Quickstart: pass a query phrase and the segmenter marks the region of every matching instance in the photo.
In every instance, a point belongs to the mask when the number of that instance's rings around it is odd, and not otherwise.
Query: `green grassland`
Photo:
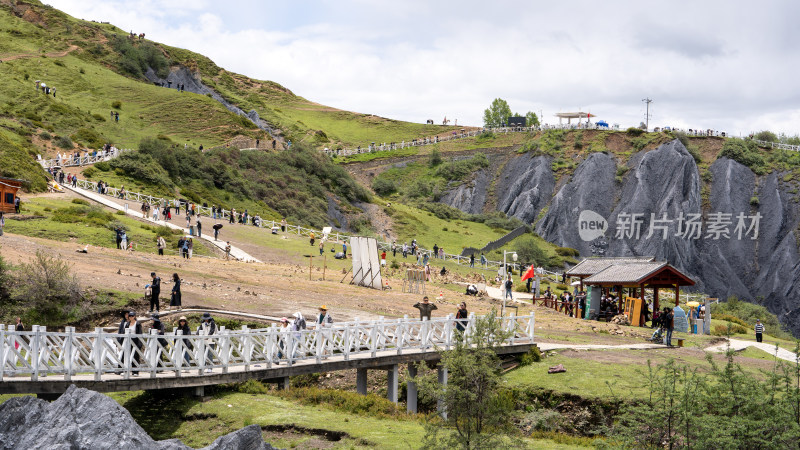
[[[156,227],[124,215],[113,214],[110,209],[73,203],[67,200],[48,198],[35,198],[23,204],[22,217],[9,217],[6,221],[5,232],[64,242],[74,242],[77,248],[87,245],[110,248],[116,248],[116,244],[114,231],[108,227],[118,223],[127,228],[128,241],[134,243],[136,251],[148,253],[158,253],[155,242],[159,231],[168,243],[167,251],[177,252],[177,239],[183,234],[176,230],[163,231]],[[195,240],[193,253],[198,256],[212,256],[216,253],[202,241]]]

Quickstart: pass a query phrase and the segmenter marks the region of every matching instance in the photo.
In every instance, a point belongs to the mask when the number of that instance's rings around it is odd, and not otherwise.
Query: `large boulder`
[[[116,450],[133,449],[192,450],[177,439],[155,441],[137,424],[128,411],[112,399],[94,391],[78,388],[73,385],[53,403],[30,396],[12,398],[0,405],[0,449],[112,449]],[[260,427],[255,424],[221,437],[205,449],[212,450],[235,449],[258,450],[274,449],[263,441]]]

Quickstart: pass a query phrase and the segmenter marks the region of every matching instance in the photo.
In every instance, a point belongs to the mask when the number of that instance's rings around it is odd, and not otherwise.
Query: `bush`
[[[94,119],[100,122],[105,122],[106,120],[105,116],[102,115],[97,113],[92,114],[92,116]]]
[[[44,140],[51,140],[52,138],[52,136],[46,131],[42,131],[39,135],[40,138]]]
[[[720,314],[712,317],[717,320],[727,321],[745,327],[749,328],[749,324],[741,319],[737,317],[727,314]]]
[[[122,105],[121,101],[116,100],[111,103],[111,107],[114,109],[121,110]]]
[[[393,181],[379,176],[373,180],[372,185],[373,190],[379,195],[383,196],[387,196],[397,192],[397,186]]]
[[[106,172],[111,170],[110,164],[106,161],[102,161],[94,164],[93,168],[98,170],[101,171]]]
[[[723,145],[720,157],[726,157],[748,167],[757,174],[762,175],[768,173],[768,168],[764,157],[754,142],[737,139],[727,139]]]
[[[533,346],[527,353],[523,354],[519,357],[519,366],[526,366],[531,364],[535,362],[540,362],[542,358],[541,352],[537,346]]]
[[[580,254],[578,250],[576,249],[565,247],[557,247],[555,250],[556,254],[560,255],[561,256],[578,257]]]
[[[93,148],[99,148],[103,146],[107,141],[104,137],[94,130],[84,127],[79,129],[76,133],[71,136],[73,140],[83,143],[86,147]]]
[[[640,136],[645,133],[645,130],[644,130],[640,128],[632,127],[631,127],[626,130],[627,135],[634,137],[636,137]]]
[[[759,132],[754,135],[754,139],[762,141],[773,142],[778,142],[779,140],[777,135],[770,131],[764,130]]]
[[[149,154],[140,152],[127,152],[114,159],[109,162],[111,168],[120,170],[128,176],[147,183],[152,184],[171,187],[173,184],[167,171]]]
[[[517,253],[519,260],[526,263],[535,264],[541,264],[548,259],[545,253],[538,245],[533,237],[526,236],[516,240],[515,250]]]
[[[756,320],[760,320],[765,327],[765,334],[779,338],[793,340],[792,336],[784,329],[777,316],[769,312],[764,306],[740,300],[736,296],[731,296],[727,301],[712,305],[712,318],[716,318],[717,315],[723,316],[727,315],[739,318],[750,328],[754,325]]]
[[[362,395],[357,393],[332,389],[323,389],[315,387],[303,387],[286,391],[279,391],[275,394],[309,405],[328,405],[338,410],[353,414],[372,417],[392,417],[405,414],[405,409],[387,399],[374,394]]]
[[[437,148],[434,148],[429,156],[429,167],[433,168],[437,166],[442,163],[442,159],[441,154]]]
[[[728,323],[728,325],[715,325],[712,330],[711,334],[715,336],[726,336],[736,334],[747,334],[747,329],[742,326]]]
[[[76,198],[72,200],[71,203],[81,205],[89,206],[89,202],[83,199],[77,198]]]
[[[25,280],[17,284],[14,297],[24,302],[24,307],[29,309],[28,318],[41,324],[62,326],[75,311],[82,298],[81,288],[76,276],[72,274],[68,265],[63,259],[54,257],[43,251],[38,251],[30,263],[20,264],[18,280]]]
[[[92,178],[96,173],[97,171],[94,167],[90,167],[86,169],[83,172],[84,177],[88,178]]]
[[[72,140],[68,137],[64,136],[57,136],[54,142],[59,147],[63,149],[71,149],[73,148],[73,144]]]

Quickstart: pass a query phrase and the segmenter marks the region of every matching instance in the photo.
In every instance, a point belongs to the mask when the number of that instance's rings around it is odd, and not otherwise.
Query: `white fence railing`
[[[0,381],[9,376],[29,376],[33,382],[45,376],[63,376],[66,381],[76,374],[94,374],[94,380],[101,380],[103,375],[118,374],[127,379],[142,372],[152,378],[161,373],[180,378],[185,370],[202,376],[211,372],[226,373],[235,366],[249,372],[257,365],[265,369],[281,363],[291,366],[299,361],[312,360],[319,362],[326,359],[349,360],[352,355],[369,355],[375,358],[379,352],[394,352],[447,350],[459,339],[470,340],[474,332],[476,317],[473,313],[466,319],[457,320],[452,316],[423,321],[405,318],[396,320],[354,321],[327,327],[298,331],[283,331],[275,326],[263,329],[226,330],[223,326],[213,335],[196,335],[184,336],[175,328],[170,334],[158,335],[154,329],[148,334],[132,334],[128,328],[125,334],[105,333],[101,327],[87,333],[76,333],[73,327],[67,327],[65,332],[48,332],[44,326],[34,326],[32,331],[14,331],[14,325],[0,326]],[[534,315],[501,317],[501,327],[511,334],[501,345],[534,343]],[[457,329],[463,325],[463,333]]]
[[[135,192],[131,192],[112,187],[105,187],[103,192],[98,191],[97,183],[86,180],[77,180],[75,183],[78,187],[123,200],[128,200],[160,206],[162,211],[165,206],[185,212],[185,204],[181,204],[177,199],[171,200]],[[287,223],[286,228],[287,233],[308,237],[313,233],[319,239],[325,238],[334,242],[345,243],[349,242],[350,234],[335,231],[325,236],[321,231]],[[454,254],[445,253],[443,258],[435,258],[432,251],[420,247],[416,250],[420,253],[430,255],[429,262],[444,261],[451,261],[461,265],[470,265],[470,257]],[[231,211],[220,209],[213,215],[211,207],[195,205],[196,214],[224,221],[230,221]],[[479,268],[503,268],[503,261],[488,261],[482,265],[476,257],[475,266]],[[281,225],[279,221],[271,220],[262,220],[254,225],[260,228],[272,229]],[[392,243],[377,240],[379,249],[391,252]],[[518,264],[509,262],[508,266],[518,268]],[[397,246],[397,252],[401,253],[401,246]],[[182,220],[178,217],[173,220]],[[240,212],[235,214],[240,217]]]
[[[60,158],[45,160],[37,160],[46,170],[53,167],[67,167],[82,166],[110,160],[117,157],[124,152],[130,151],[130,149],[119,149],[112,147],[109,151],[101,150],[79,156],[69,155],[65,155]]]

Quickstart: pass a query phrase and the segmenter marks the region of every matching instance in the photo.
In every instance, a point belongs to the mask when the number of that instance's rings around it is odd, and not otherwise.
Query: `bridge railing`
[[[82,166],[110,160],[117,157],[124,152],[130,151],[130,149],[118,149],[112,147],[108,152],[101,150],[96,151],[96,154],[92,155],[88,154],[77,157],[70,155],[66,155],[61,158],[58,158],[38,161],[42,166],[43,168],[48,169],[52,167],[65,167]]]
[[[30,376],[31,381],[41,381],[40,377],[63,376],[66,381],[79,374],[92,374],[97,381],[107,374],[120,374],[126,379],[141,373],[152,378],[158,375],[180,377],[186,374],[228,373],[231,369],[250,371],[257,367],[268,368],[280,364],[292,365],[307,360],[318,362],[332,358],[347,360],[354,355],[367,355],[374,357],[380,352],[392,351],[399,355],[409,351],[432,351],[451,348],[457,339],[472,339],[477,317],[473,314],[467,318],[457,320],[452,316],[422,321],[406,317],[394,320],[355,321],[298,331],[285,331],[275,326],[262,329],[229,330],[222,327],[214,335],[183,335],[175,328],[171,334],[159,335],[152,329],[149,334],[133,334],[129,328],[125,334],[108,333],[99,328],[87,333],[77,333],[73,327],[67,327],[64,332],[49,332],[42,326],[33,326],[32,331],[15,331],[14,325],[0,325],[0,381],[9,376]],[[501,345],[534,343],[534,316],[512,316],[500,318],[502,328],[511,334]]]

